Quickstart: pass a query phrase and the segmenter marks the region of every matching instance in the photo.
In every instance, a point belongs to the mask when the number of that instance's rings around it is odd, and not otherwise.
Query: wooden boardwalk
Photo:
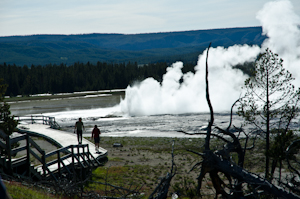
[[[50,128],[50,126],[42,124],[36,123],[32,124],[22,124],[18,125],[18,128],[24,132],[29,133],[29,135],[42,137],[51,141],[57,145],[61,147],[66,147],[70,145],[77,145],[78,143],[77,139],[77,135],[73,133],[66,132],[59,130]],[[89,148],[89,150],[94,157],[99,158],[100,158],[107,155],[107,150],[103,148],[99,147],[99,150],[100,154],[96,153],[95,148],[95,144],[84,138],[82,140],[82,145],[84,145],[88,144]]]
[[[53,118],[42,116],[43,120],[33,120],[31,116],[30,122],[19,121],[18,129],[19,135],[14,137],[5,135],[0,129],[0,136],[3,141],[0,141],[0,145],[2,152],[5,151],[0,160],[0,169],[2,172],[21,177],[40,180],[52,178],[57,181],[62,176],[67,176],[73,179],[75,175],[80,178],[84,178],[86,172],[88,172],[92,169],[102,165],[102,162],[107,160],[107,150],[100,147],[97,154],[93,143],[83,138],[82,144],[78,144],[77,135],[51,128],[49,127],[56,127],[58,126]],[[57,149],[46,153],[42,148],[44,147],[39,145],[30,137],[42,137],[50,143],[55,145]],[[23,151],[24,156],[18,158],[14,158],[18,153]],[[12,147],[16,144],[21,142],[24,144],[16,148]],[[36,162],[32,162],[33,158]]]

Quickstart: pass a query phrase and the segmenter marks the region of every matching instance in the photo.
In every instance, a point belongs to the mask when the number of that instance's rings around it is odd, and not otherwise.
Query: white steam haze
[[[201,55],[199,56],[198,65],[195,67],[196,73],[194,74],[190,72],[186,74],[182,74],[181,68],[183,67],[183,63],[181,62],[174,63],[171,67],[167,68],[167,73],[163,76],[163,80],[161,84],[152,78],[149,78],[132,87],[128,87],[126,90],[126,97],[121,103],[122,112],[126,112],[132,115],[142,115],[165,114],[175,114],[197,112],[204,112],[209,111],[205,97],[205,71],[206,51]],[[230,67],[239,63],[243,63],[245,60],[252,61],[255,59],[260,50],[258,46],[252,47],[246,45],[242,46],[233,46],[226,49],[222,47],[215,48],[211,48],[209,52],[209,58],[208,60],[210,73],[209,77],[210,85],[210,91],[211,99],[215,109],[219,111],[225,111],[229,109],[226,105],[231,104],[236,100],[240,92],[240,86],[244,81],[246,77],[240,70],[234,70]],[[180,80],[182,77],[183,81],[180,85]]]
[[[293,10],[293,6],[290,1],[282,0],[283,1],[278,1],[266,3],[263,8],[259,11],[257,15],[257,19],[261,22],[263,29],[263,34],[266,34],[270,39],[265,40],[262,46],[262,50],[269,48],[273,52],[278,54],[280,58],[284,59],[283,65],[287,70],[291,72],[296,79],[294,84],[296,87],[300,87],[299,67],[300,65],[300,29],[299,31],[300,24],[300,20],[299,16],[295,14]]]
[[[209,80],[209,87],[210,97],[215,112],[229,111],[232,105],[239,97],[241,93],[241,89],[247,76],[243,74],[240,70],[232,69],[232,66],[255,60],[258,54],[268,48],[279,55],[284,61],[283,66],[292,73],[296,80],[293,85],[300,87],[299,67],[300,61],[300,30],[299,32],[300,18],[294,13],[292,3],[287,0],[268,2],[264,6],[257,14],[257,19],[262,23],[263,33],[269,37],[264,42],[261,49],[257,46],[237,45],[225,49],[222,47],[210,48],[208,60]],[[149,78],[135,85],[127,87],[125,98],[120,104],[122,111],[131,115],[179,114],[182,113],[207,112],[208,108],[205,96],[205,71],[206,55],[207,49],[199,57],[197,65],[195,67],[195,74],[191,73],[183,74],[181,70],[183,63],[179,62],[175,63],[167,69],[166,73],[161,84],[152,78]],[[181,84],[179,80],[183,80]]]

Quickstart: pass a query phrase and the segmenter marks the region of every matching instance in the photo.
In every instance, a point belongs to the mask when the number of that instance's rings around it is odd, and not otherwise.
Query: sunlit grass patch
[[[153,191],[160,177],[164,176],[169,169],[165,166],[157,166],[155,167],[147,165],[136,165],[130,166],[126,166],[102,167],[97,168],[93,173],[92,182],[88,184],[87,190],[91,190],[96,191],[100,194],[104,195],[115,194],[116,187],[121,187],[125,189],[129,189],[131,190],[138,189],[142,192],[147,196]]]
[[[26,198],[35,199],[58,199],[63,198],[59,196],[55,196],[51,194],[48,194],[44,191],[46,190],[40,190],[30,187],[25,186],[19,183],[12,182],[8,183],[6,182],[4,183],[6,187],[8,192],[13,199],[22,199]]]

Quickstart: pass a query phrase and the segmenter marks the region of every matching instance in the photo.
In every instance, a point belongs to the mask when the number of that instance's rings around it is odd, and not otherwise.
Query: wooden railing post
[[[79,145],[77,145],[77,155],[79,162],[80,160],[80,152]]]
[[[82,149],[83,153],[82,151],[83,157],[82,155],[83,159],[83,162],[85,162],[85,147],[86,146],[82,145]]]
[[[33,116],[31,114],[31,118],[32,124],[34,123]]]
[[[81,157],[80,152],[80,148],[83,146],[78,144],[77,147],[77,151],[78,161],[81,161],[80,158]],[[82,181],[83,177],[83,169],[81,165],[80,169],[80,173],[79,177]],[[80,165],[82,164],[77,164]]]
[[[42,153],[42,157],[43,171],[43,176],[46,177],[46,164],[45,151],[43,151]]]
[[[30,149],[29,136],[30,135],[26,134],[26,145],[27,157],[26,162],[27,160],[27,164],[28,174],[30,178],[31,176],[31,170],[30,165],[31,167],[30,162]]]
[[[88,144],[87,146],[87,159],[89,163],[90,164],[91,164],[90,160],[90,156],[89,153],[90,155]]]
[[[89,144],[87,147],[88,151],[87,155],[89,163],[90,163],[93,168],[96,164],[97,167],[97,163],[98,162],[94,161],[94,157],[93,156],[90,152],[89,148]]]
[[[72,156],[72,164],[74,168],[74,145],[71,146]]]
[[[8,171],[11,175],[13,172],[12,168],[11,153],[11,147],[10,136],[7,136],[6,139],[6,146],[7,160],[8,158],[7,165]]]
[[[58,161],[57,159],[58,163],[58,171],[60,177],[61,175],[61,163],[60,150],[57,150],[57,155]]]

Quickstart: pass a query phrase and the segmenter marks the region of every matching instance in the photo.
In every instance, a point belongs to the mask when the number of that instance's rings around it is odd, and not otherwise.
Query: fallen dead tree
[[[193,166],[192,170],[197,167],[201,167],[200,173],[197,179],[198,183],[197,192],[199,196],[202,186],[202,182],[206,174],[209,174],[215,191],[215,199],[220,195],[224,198],[260,198],[261,195],[265,195],[269,198],[280,198],[299,199],[300,197],[297,193],[300,187],[296,187],[297,183],[292,184],[287,182],[285,187],[276,185],[264,178],[256,174],[249,172],[243,168],[245,153],[247,149],[247,144],[249,136],[239,128],[234,127],[237,131],[239,136],[242,133],[246,135],[244,148],[242,146],[240,140],[230,129],[232,124],[232,110],[231,113],[230,123],[227,129],[218,128],[214,123],[214,116],[213,107],[210,100],[208,78],[208,65],[207,60],[210,46],[207,51],[206,66],[206,97],[210,112],[210,120],[207,129],[204,147],[205,148],[203,152],[199,152],[190,150],[189,151],[202,157],[202,161],[197,163]],[[213,136],[225,142],[224,148],[214,151],[210,150],[210,141],[212,136]],[[298,176],[294,175],[294,180],[297,176],[299,179],[299,171],[289,163],[289,167],[294,169],[295,172]],[[234,162],[231,158],[231,153],[237,153],[237,162]],[[193,133],[193,135],[198,134],[205,134],[203,133]],[[213,133],[213,130],[218,131]],[[284,183],[277,183],[282,185]],[[216,126],[212,129],[213,125]],[[188,134],[188,133],[181,131],[182,132]],[[299,164],[300,162],[295,161]]]

